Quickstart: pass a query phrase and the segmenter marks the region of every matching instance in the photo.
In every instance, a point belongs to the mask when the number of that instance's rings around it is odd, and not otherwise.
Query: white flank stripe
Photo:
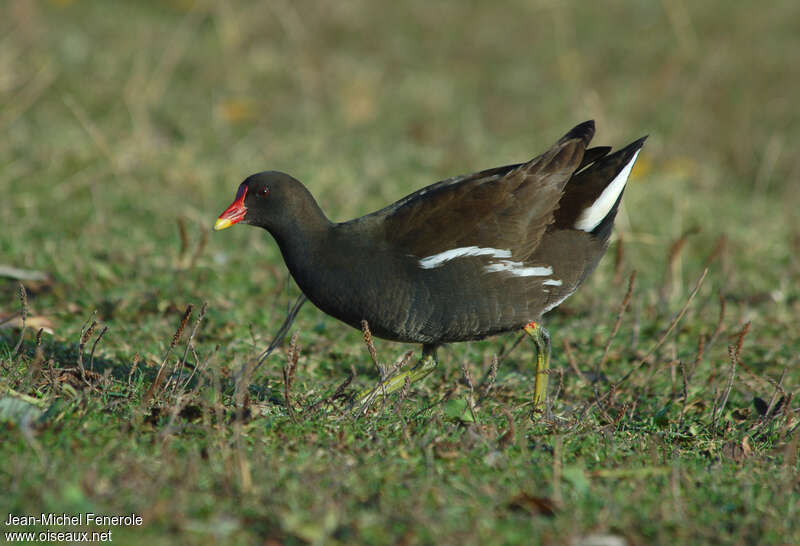
[[[420,266],[425,269],[429,269],[438,267],[451,260],[462,257],[487,255],[496,258],[507,258],[511,257],[511,251],[509,250],[484,247],[471,246],[469,247],[464,247],[448,250],[419,260]]]
[[[563,285],[562,280],[556,279],[552,279],[548,280],[544,280],[543,285],[552,286],[559,286]]]
[[[506,271],[516,276],[547,276],[552,274],[553,272],[552,268],[548,266],[544,267],[524,267],[524,262],[516,262],[508,260],[502,260],[499,262],[495,262],[483,268],[488,272],[499,272]]]
[[[570,296],[574,293],[574,290],[568,293],[559,299],[553,302],[548,305],[543,309],[542,314],[548,312],[559,305]]]
[[[593,204],[583,211],[575,225],[575,228],[583,231],[590,232],[596,228],[608,214],[624,188],[633,166],[639,154],[640,150],[635,153],[630,161],[605,189]]]

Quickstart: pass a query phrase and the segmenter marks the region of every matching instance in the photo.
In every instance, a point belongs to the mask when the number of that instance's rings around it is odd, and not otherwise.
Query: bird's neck
[[[267,228],[276,241],[280,249],[286,263],[293,275],[297,270],[314,266],[315,258],[325,246],[329,231],[333,225],[327,218],[313,198],[311,198],[304,202],[277,226],[271,226]]]

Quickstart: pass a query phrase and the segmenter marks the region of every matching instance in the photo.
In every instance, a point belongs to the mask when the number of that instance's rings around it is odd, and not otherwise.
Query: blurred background
[[[438,179],[533,157],[580,120],[597,119],[596,144],[623,145],[644,134],[651,135],[627,190],[616,233],[626,242],[621,260],[638,269],[645,286],[670,278],[667,287],[651,297],[678,297],[712,254],[723,255],[722,285],[726,293],[774,302],[794,297],[800,229],[796,143],[800,137],[800,62],[800,4],[776,1],[757,9],[746,3],[664,1],[658,2],[402,2],[202,2],[116,2],[7,0],[0,8],[0,193],[2,265],[43,272],[50,281],[40,292],[39,312],[70,332],[94,309],[102,321],[117,321],[109,348],[158,347],[166,312],[204,299],[221,325],[215,333],[235,345],[247,323],[264,333],[274,331],[285,308],[287,275],[274,244],[261,230],[241,228],[211,235],[210,227],[246,175],[265,169],[283,170],[306,182],[332,220],[346,220],[376,209]],[[16,283],[5,282],[6,308],[12,308]],[[314,324],[328,320],[306,309]],[[671,244],[683,241],[670,260]]]

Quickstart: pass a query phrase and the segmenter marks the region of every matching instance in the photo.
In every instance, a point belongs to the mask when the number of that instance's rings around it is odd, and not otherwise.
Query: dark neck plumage
[[[291,210],[287,210],[277,222],[268,226],[263,226],[274,238],[292,275],[297,278],[299,271],[313,267],[320,252],[325,246],[328,234],[333,225],[327,218],[312,196],[308,194],[306,198],[295,202]]]

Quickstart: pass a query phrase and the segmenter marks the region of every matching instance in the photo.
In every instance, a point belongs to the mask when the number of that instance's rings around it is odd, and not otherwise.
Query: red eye
[[[270,191],[268,187],[262,187],[257,191],[257,195],[261,197],[265,197],[269,195]]]

